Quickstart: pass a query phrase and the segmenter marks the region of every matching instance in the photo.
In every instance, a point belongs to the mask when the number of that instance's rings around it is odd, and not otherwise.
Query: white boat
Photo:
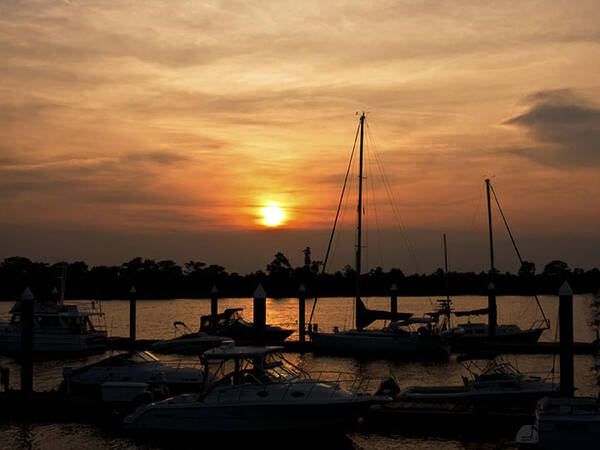
[[[97,302],[66,304],[59,300],[39,301],[35,299],[33,314],[33,347],[35,353],[74,353],[87,352],[104,349],[107,336],[104,320],[104,314]],[[0,324],[0,351],[14,353],[21,351],[21,302],[19,299],[10,311],[10,320],[3,320]]]
[[[138,408],[135,412],[124,419],[125,429],[212,433],[255,433],[299,430],[304,432],[320,429],[327,430],[344,429],[356,423],[365,409],[382,398],[343,389],[338,382],[310,379],[307,374],[289,363],[278,353],[282,348],[250,347],[223,346],[206,352],[203,357],[207,370],[207,387],[201,394],[185,394]]]
[[[560,388],[558,384],[549,382],[538,376],[525,375],[508,362],[492,354],[481,354],[477,355],[462,355],[457,358],[457,362],[463,364],[470,376],[462,376],[463,384],[452,386],[414,386],[404,389],[396,396],[396,400],[403,401],[425,403],[447,403],[469,405],[481,410],[493,411],[532,412],[538,400],[547,396],[558,395]]]
[[[202,331],[192,332],[183,322],[177,321],[172,324],[179,335],[171,339],[159,341],[152,344],[152,350],[161,353],[196,354],[200,354],[209,349],[217,347],[230,340],[229,338],[221,336],[213,336]]]
[[[204,383],[204,372],[203,368],[197,368],[181,365],[177,366],[164,363],[149,351],[137,351],[115,355],[100,361],[77,369],[65,368],[64,372],[63,389],[69,393],[100,396],[104,384],[111,383],[145,383],[152,387],[161,387],[166,386],[172,394],[187,392],[199,392]]]
[[[586,450],[598,449],[600,445],[600,413],[598,400],[592,397],[558,397],[554,398],[545,398],[539,401],[537,405],[534,424],[522,426],[517,433],[516,442],[520,448],[537,448],[555,450],[569,449]]]
[[[410,325],[416,323],[411,314],[383,311],[367,310],[360,296],[361,289],[360,280],[363,242],[362,238],[363,192],[363,153],[365,122],[366,118],[364,112],[360,117],[359,128],[356,135],[360,132],[360,145],[358,187],[356,258],[355,272],[357,276],[355,295],[355,315],[356,329],[344,331],[338,331],[336,327],[332,333],[312,331],[310,336],[313,347],[316,352],[351,355],[370,356],[381,356],[397,359],[446,359],[449,355],[449,347],[441,338],[433,333],[426,327],[422,327],[419,333],[411,330]],[[374,320],[390,320],[390,326],[378,330],[366,329]],[[433,319],[415,319],[418,323],[430,325]],[[335,230],[335,224],[330,241],[330,246]],[[343,185],[342,196],[346,189],[346,184]],[[329,249],[324,261],[328,259]],[[317,300],[313,303],[313,311]],[[354,154],[353,150],[351,160]]]

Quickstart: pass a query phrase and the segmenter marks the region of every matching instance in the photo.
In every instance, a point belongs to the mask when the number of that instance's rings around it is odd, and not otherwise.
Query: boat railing
[[[253,399],[256,395],[267,397],[272,400],[292,400],[296,402],[322,400],[333,400],[338,393],[343,389],[349,393],[351,397],[342,397],[347,400],[357,400],[374,386],[379,386],[375,381],[381,382],[385,378],[365,377],[360,377],[355,374],[324,371],[313,373],[310,379],[280,383],[253,383],[237,385],[236,393],[232,396],[230,390],[216,387],[217,392],[211,403],[221,404],[225,403],[240,402],[245,399]],[[322,390],[315,392],[316,386],[326,384],[333,388],[324,396]],[[280,390],[273,390],[272,386],[281,386]]]

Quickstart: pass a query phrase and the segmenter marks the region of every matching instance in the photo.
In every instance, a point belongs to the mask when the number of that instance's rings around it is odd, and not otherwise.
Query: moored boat
[[[135,430],[155,430],[210,433],[251,433],[289,431],[345,430],[354,425],[368,406],[385,399],[341,388],[339,376],[335,382],[322,379],[313,379],[279,355],[280,348],[252,347],[238,347],[227,345],[206,352],[203,357],[207,370],[207,386],[201,394],[185,394],[139,408],[124,420],[125,428]]]

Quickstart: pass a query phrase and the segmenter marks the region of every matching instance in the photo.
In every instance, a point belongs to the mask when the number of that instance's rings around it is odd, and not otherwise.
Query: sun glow
[[[272,227],[280,226],[286,217],[286,214],[282,208],[282,204],[275,202],[270,201],[266,202],[264,207],[260,209],[260,214],[263,216],[262,223],[267,226]]]

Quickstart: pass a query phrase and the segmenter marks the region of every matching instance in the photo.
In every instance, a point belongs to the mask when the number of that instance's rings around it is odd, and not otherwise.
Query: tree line
[[[70,299],[126,299],[132,286],[136,288],[138,298],[153,299],[186,298],[208,298],[213,286],[217,287],[220,297],[250,297],[259,283],[264,286],[269,297],[297,297],[300,284],[305,286],[307,297],[353,296],[356,288],[356,271],[350,266],[332,273],[322,273],[322,261],[312,260],[310,247],[304,249],[304,264],[294,268],[283,253],[277,253],[265,269],[246,274],[230,273],[222,266],[192,260],[181,266],[170,260],[158,261],[137,257],[118,266],[89,266],[83,261],[56,263],[35,262],[23,257],[9,257],[0,264],[0,300],[13,300],[18,299],[26,286],[30,287],[36,298],[44,299],[56,294],[56,289],[60,289],[60,278],[67,268],[65,298]],[[366,296],[388,296],[393,283],[397,286],[397,294],[401,296],[445,296],[447,282],[449,295],[486,295],[490,279],[489,272],[450,272],[446,275],[441,268],[432,273],[406,275],[397,267],[385,272],[381,267],[377,267],[361,275],[361,295]],[[542,271],[538,273],[535,264],[525,261],[516,274],[496,272],[493,277],[497,295],[556,294],[561,284],[567,279],[576,293],[596,292],[600,286],[600,269],[585,270],[578,268],[571,269],[566,262],[555,260],[545,265]]]

